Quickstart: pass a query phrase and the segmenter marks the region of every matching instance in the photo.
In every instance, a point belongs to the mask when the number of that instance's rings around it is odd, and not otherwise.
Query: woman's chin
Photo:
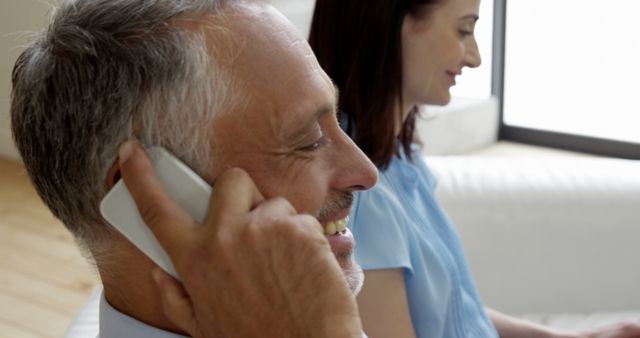
[[[448,86],[443,86],[435,91],[434,88],[424,94],[427,94],[423,97],[422,104],[442,106],[449,104],[451,100],[450,87]]]
[[[450,103],[451,99],[451,95],[447,92],[446,96],[445,94],[432,97],[428,100],[425,103],[429,105],[444,106]]]

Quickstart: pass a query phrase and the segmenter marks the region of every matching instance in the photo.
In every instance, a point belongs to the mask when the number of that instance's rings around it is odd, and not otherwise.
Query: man
[[[13,73],[12,130],[26,167],[41,197],[94,259],[104,287],[100,316],[100,337],[305,337],[361,337],[361,328],[353,295],[362,286],[361,270],[350,260],[354,242],[348,230],[338,232],[349,212],[354,191],[370,188],[378,180],[375,168],[340,129],[336,117],[336,93],[333,84],[319,66],[307,43],[284,17],[268,5],[256,1],[176,0],[71,0],[63,3],[45,32],[19,57]],[[182,279],[182,285],[161,272],[148,258],[106,223],[97,210],[100,200],[122,176],[146,221],[166,249]],[[206,224],[197,224],[162,192],[141,146],[164,145],[215,187]]]

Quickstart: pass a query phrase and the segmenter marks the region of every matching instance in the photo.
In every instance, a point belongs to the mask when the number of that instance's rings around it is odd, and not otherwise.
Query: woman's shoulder
[[[436,178],[433,174],[422,151],[422,148],[417,145],[413,144],[411,150],[410,157],[404,150],[400,150],[400,154],[392,160],[387,170],[380,172],[380,176],[387,176],[398,185],[407,189],[426,188],[431,191],[436,188],[437,182]]]
[[[369,190],[358,192],[356,202],[354,206],[355,216],[357,218],[396,218],[402,213],[403,206],[401,200],[401,191],[395,184],[394,180],[392,180],[388,172],[380,172],[378,183]]]
[[[412,235],[411,220],[404,205],[395,190],[383,179],[372,189],[358,193],[353,210],[350,217],[349,226],[356,240],[355,258],[364,269],[378,269],[401,268],[412,270],[411,255],[411,241]]]

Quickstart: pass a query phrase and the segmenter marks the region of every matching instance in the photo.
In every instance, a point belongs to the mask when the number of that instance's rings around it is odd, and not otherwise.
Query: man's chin
[[[364,274],[362,268],[358,264],[354,262],[351,254],[347,257],[343,256],[344,257],[337,258],[340,265],[345,275],[348,284],[354,296],[358,295],[362,288],[364,281]]]
[[[359,265],[354,263],[351,271],[345,271],[346,278],[352,292],[356,297],[362,289],[364,282],[364,274],[362,269]]]

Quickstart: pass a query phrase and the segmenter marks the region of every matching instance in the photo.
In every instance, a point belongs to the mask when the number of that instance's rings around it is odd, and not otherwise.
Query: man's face
[[[342,221],[348,216],[352,202],[352,192],[371,188],[377,182],[377,170],[373,165],[340,128],[336,118],[336,91],[331,81],[321,68],[307,43],[284,17],[269,5],[250,5],[231,10],[229,23],[237,52],[232,52],[232,72],[247,95],[246,101],[216,119],[213,126],[214,168],[212,177],[231,167],[238,167],[247,171],[265,198],[284,197],[301,213],[307,213],[317,217],[321,224],[330,228],[332,223]],[[326,236],[354,291],[362,284],[361,271],[351,258],[354,242],[349,229]]]

